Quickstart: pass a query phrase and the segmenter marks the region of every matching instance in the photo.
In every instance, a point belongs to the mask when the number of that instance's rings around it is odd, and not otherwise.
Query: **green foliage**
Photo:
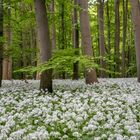
[[[134,74],[132,75],[136,76],[137,74],[136,67],[136,63],[133,62],[132,64],[131,62],[126,72],[128,75]]]
[[[24,72],[27,74],[31,74],[37,71],[41,72],[47,69],[53,69],[53,74],[65,72],[71,76],[73,72],[73,63],[79,62],[79,73],[82,77],[83,72],[85,68],[91,69],[93,68],[97,70],[97,75],[99,75],[100,69],[112,74],[108,76],[114,77],[115,74],[120,75],[114,68],[115,63],[114,60],[115,55],[114,52],[114,35],[115,31],[114,4],[113,0],[108,1],[108,6],[109,18],[107,15],[107,3],[105,0],[104,9],[104,29],[106,56],[103,58],[106,63],[106,69],[101,69],[100,66],[100,62],[99,37],[98,23],[97,4],[92,2],[94,0],[89,1],[89,9],[90,25],[92,42],[94,57],[89,57],[81,55],[76,55],[75,51],[81,51],[80,49],[78,50],[72,49],[73,45],[72,37],[74,24],[72,24],[73,8],[76,7],[78,14],[80,10],[79,6],[75,6],[72,1],[68,0],[54,0],[54,13],[49,9],[52,0],[46,0],[46,4],[49,22],[50,32],[50,36],[52,40],[52,27],[55,26],[56,36],[56,45],[57,51],[55,51],[51,60],[47,62],[36,67],[38,50],[34,48],[37,48],[35,15],[34,6],[34,1],[30,0],[4,0],[4,29],[9,26],[9,19],[10,21],[10,26],[12,34],[10,46],[7,42],[5,35],[4,34],[4,38],[0,38],[0,42],[4,42],[4,56],[11,56],[13,63],[13,69],[17,72]],[[136,63],[134,43],[134,38],[132,30],[132,24],[130,16],[130,5],[128,2],[127,23],[126,45],[125,50],[125,75],[130,76],[136,76]],[[122,59],[123,37],[123,5],[121,0],[120,3],[120,53],[120,70],[122,66],[121,63]],[[62,32],[62,5],[64,6],[63,13],[64,26],[64,30]],[[79,24],[80,20],[78,23],[79,33],[80,31]],[[79,41],[81,42],[81,36],[79,36]],[[8,15],[9,9],[11,16]],[[108,23],[110,23],[110,27],[108,27]],[[79,47],[81,47],[81,43],[80,43]],[[64,47],[64,50],[60,49]],[[21,69],[21,63],[23,64]],[[110,32],[110,37],[108,36]]]
[[[5,40],[4,37],[0,37],[0,44],[5,42],[3,41]]]
[[[53,54],[52,58],[49,61],[39,65],[40,66],[35,67],[31,66],[25,67],[14,71],[17,73],[23,72],[27,74],[32,74],[37,71],[41,73],[42,72],[49,69],[53,69],[55,74],[58,73],[66,72],[68,74],[72,75],[73,71],[73,64],[77,62],[79,62],[80,68],[82,71],[83,73],[84,69],[92,70],[90,69],[96,69],[103,70],[109,73],[114,73],[112,71],[100,68],[100,67],[95,61],[102,58],[100,57],[92,57],[80,55],[76,55],[76,51],[79,51],[79,49],[67,48],[68,49],[60,50],[56,50]],[[112,65],[114,65],[114,63],[106,58],[103,58],[106,62]],[[116,74],[118,74],[117,72]]]

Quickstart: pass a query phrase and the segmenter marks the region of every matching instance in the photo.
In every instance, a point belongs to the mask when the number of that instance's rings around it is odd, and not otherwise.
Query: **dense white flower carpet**
[[[23,81],[4,81],[3,86],[0,90],[0,140],[68,140],[140,140],[140,84],[136,82],[136,79],[100,79],[100,82],[96,84],[87,86],[82,80],[77,81],[65,80],[54,80],[54,94],[42,93],[38,89],[39,81],[27,81],[30,83],[26,83]]]

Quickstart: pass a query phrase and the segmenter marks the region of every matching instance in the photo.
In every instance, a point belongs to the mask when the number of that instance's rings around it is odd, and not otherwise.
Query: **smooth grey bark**
[[[35,12],[37,25],[38,31],[39,40],[40,52],[41,63],[43,63],[47,61],[51,58],[51,44],[49,32],[48,18],[45,4],[45,0],[34,0],[35,8]],[[47,70],[41,73],[40,89],[46,90],[46,89],[50,92],[52,92],[52,70]]]
[[[77,9],[78,8],[74,7],[73,14],[73,45],[75,49],[77,49],[79,48],[79,35],[78,20],[78,14]],[[78,68],[78,64],[80,63],[77,62],[73,64],[73,80],[78,80],[79,79]],[[74,0],[74,6],[77,6],[78,5],[77,0]],[[76,50],[75,54],[77,55],[80,53],[78,52],[80,51]]]
[[[99,27],[98,25],[99,29],[99,47],[101,59],[100,58],[100,63],[101,69],[104,69],[100,71],[100,77],[104,78],[105,77],[106,77],[105,69],[106,69],[105,61],[103,59],[105,56],[105,45],[104,30],[104,1],[102,0],[98,0],[97,8],[98,10],[98,23]]]
[[[137,72],[138,82],[140,82],[140,7],[139,0],[130,0],[131,8],[131,13],[132,15],[131,19],[132,17],[133,27],[134,32],[135,46],[136,54],[137,68]]]
[[[2,68],[3,54],[3,40],[2,42],[3,34],[3,0],[1,0],[0,3],[0,88],[2,84]]]
[[[80,7],[80,24],[81,36],[82,42],[83,54],[87,56],[91,56],[92,58],[93,54],[91,39],[90,26],[89,22],[88,9],[88,1],[86,0],[79,0],[78,3]],[[95,70],[90,70],[86,69],[85,72],[86,85],[87,84],[92,84],[96,82],[98,82],[97,77]]]

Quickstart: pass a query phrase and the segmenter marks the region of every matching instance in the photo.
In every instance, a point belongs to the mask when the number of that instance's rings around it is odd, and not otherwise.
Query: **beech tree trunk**
[[[107,32],[107,40],[108,44],[107,42],[108,48],[107,46],[108,50],[107,48],[108,51],[107,52],[109,55],[109,61],[111,58],[111,26],[110,19],[111,21],[110,14],[109,5],[109,1],[106,2],[106,7],[107,21],[107,29],[108,27]],[[110,71],[112,67],[110,66],[108,66],[108,67]],[[109,77],[111,77],[111,74],[109,74]]]
[[[3,0],[1,0],[0,3],[0,88],[2,84],[2,68],[3,54],[3,40],[2,42],[3,34]]]
[[[78,21],[78,15],[77,10],[78,9],[74,8],[73,15],[73,44],[74,48],[78,49],[79,47],[79,36]],[[78,80],[79,79],[78,70],[78,64],[80,63],[77,62],[73,64],[73,80]],[[74,0],[74,6],[77,6],[77,0]],[[75,53],[77,56],[79,53],[77,49]]]
[[[37,55],[37,66],[39,66],[41,60],[39,59],[40,57],[40,51],[37,51],[36,57]],[[39,34],[37,32],[36,39],[36,47],[39,49],[37,50],[41,50],[39,48],[39,42],[38,37],[39,39]],[[40,80],[41,76],[40,78],[40,73],[38,71],[36,74],[36,80]]]
[[[105,69],[103,70],[101,70],[100,75],[102,78],[106,77],[105,71],[106,67],[105,64],[105,60],[104,62],[103,57],[105,57],[105,46],[104,31],[104,1],[100,0],[98,0],[98,8],[97,6],[98,10],[98,17],[99,31],[99,43],[100,55],[102,58],[100,60],[100,65],[102,69]]]
[[[45,4],[45,0],[34,0],[35,8],[35,12],[37,24],[38,30],[39,39],[40,53],[41,63],[43,63],[47,61],[51,58],[51,44],[49,32],[48,18]],[[47,70],[41,73],[40,89],[43,89],[45,92],[46,88],[49,92],[52,92],[52,70]]]
[[[6,54],[4,57],[3,62],[3,79],[6,80],[11,80],[12,78],[12,58],[8,55],[10,54]],[[11,44],[11,20],[10,22],[11,18],[10,20],[11,14],[11,10],[9,7],[6,12],[7,16],[7,22],[8,22],[5,28],[4,33],[5,38],[6,42],[4,46],[4,49],[8,50],[10,48]],[[10,8],[11,1],[10,0],[8,1],[8,5]]]
[[[61,44],[63,46],[61,46],[63,50],[65,47],[65,25],[64,14],[65,10],[64,12],[65,8],[64,10],[65,6],[64,8],[64,2],[62,2],[61,9],[61,28],[62,34],[61,32],[62,37],[61,40]],[[62,79],[65,79],[65,72],[62,72]]]
[[[126,0],[123,0],[123,41],[122,56],[122,77],[125,77],[126,75],[125,70],[126,72],[126,67],[125,58],[126,54],[125,53],[126,49],[126,45],[127,31],[127,20],[128,6],[128,0],[124,1]]]
[[[115,68],[115,72],[119,72],[120,70],[120,19],[119,12],[120,0],[116,0],[114,1],[115,13],[115,36],[114,40],[115,38],[114,43],[115,46],[114,47],[114,55],[116,64]]]
[[[78,2],[81,9],[80,10],[80,24],[81,34],[82,42],[83,54],[87,56],[93,56],[92,44],[91,41],[90,26],[89,22],[88,9],[88,1],[86,0],[79,0]],[[90,70],[86,69],[85,72],[86,85],[87,84],[94,84],[92,83],[98,82],[97,77],[95,70]]]
[[[51,31],[51,39],[52,49],[54,50],[56,47],[56,33],[55,22],[52,22]],[[54,17],[55,19],[54,14],[55,10],[54,5],[54,0],[52,0],[50,6],[50,11],[52,15],[53,18],[52,17],[52,21],[54,19],[55,21]]]
[[[12,78],[12,60],[9,56],[9,58],[4,58],[3,61],[3,77],[2,75],[3,79],[4,80],[11,80]]]
[[[137,66],[137,70],[138,82],[140,82],[140,7],[139,0],[130,0],[131,8],[132,19],[133,25],[134,34],[135,44],[136,56]]]

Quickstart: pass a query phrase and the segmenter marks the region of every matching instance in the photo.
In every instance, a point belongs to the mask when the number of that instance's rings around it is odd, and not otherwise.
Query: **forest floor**
[[[27,84],[23,81],[3,81],[3,86],[0,90],[0,140],[60,140],[91,140],[140,140],[140,85],[135,78],[122,79],[99,79],[99,83],[92,85],[85,85],[83,80],[76,81],[68,80],[53,80],[54,90],[54,94],[42,93],[38,89],[39,85],[39,81],[29,80]]]

